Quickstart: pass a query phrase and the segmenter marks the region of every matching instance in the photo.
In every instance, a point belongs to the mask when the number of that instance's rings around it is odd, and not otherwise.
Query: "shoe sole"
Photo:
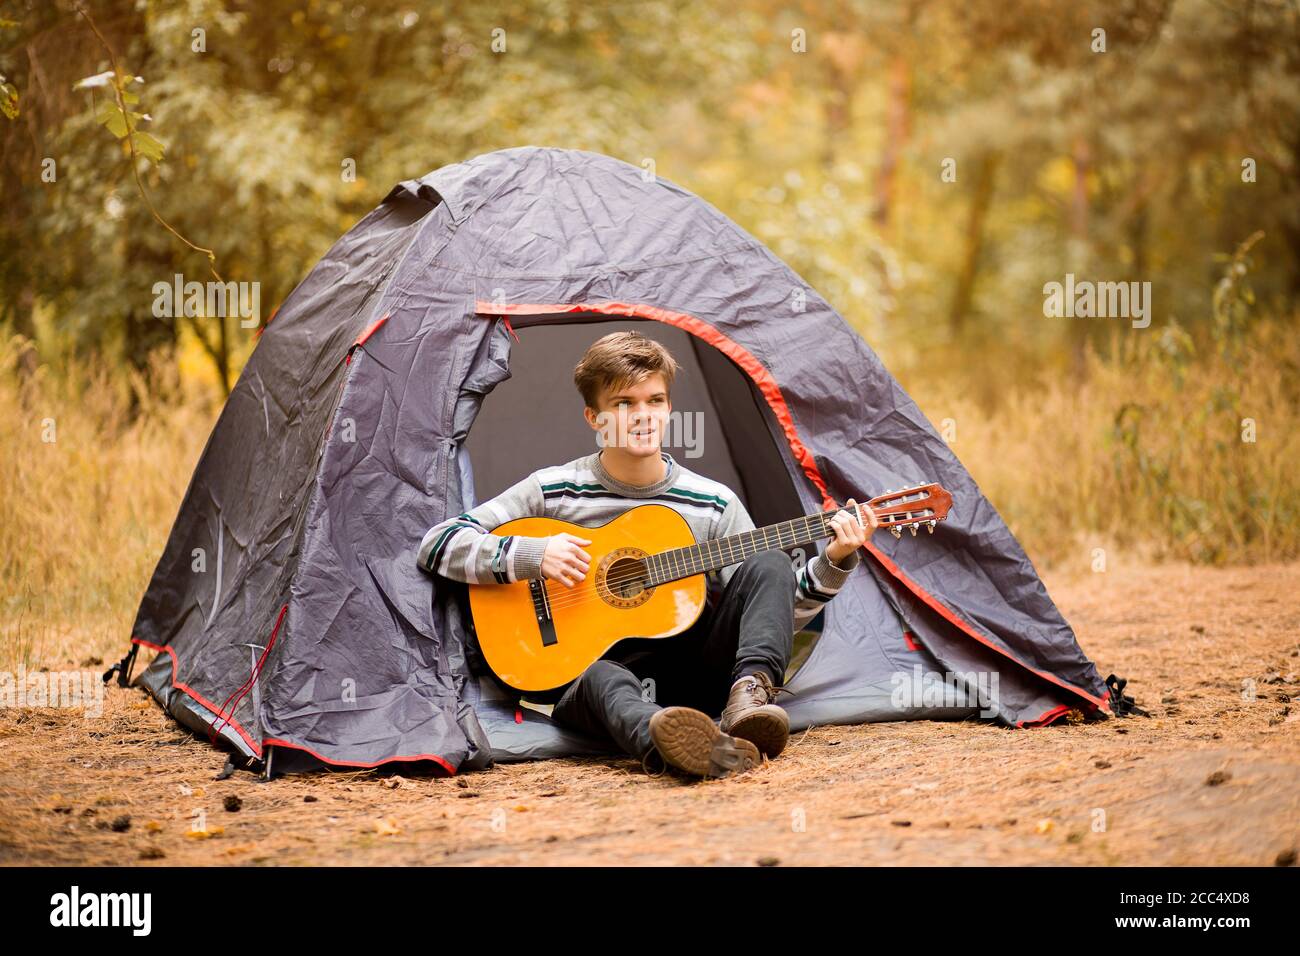
[[[652,740],[666,763],[692,776],[718,778],[747,771],[761,763],[760,752],[752,742],[722,733],[711,717],[701,711],[686,707],[675,706],[662,709],[652,716],[649,729]]]
[[[785,749],[789,736],[789,719],[784,710],[769,704],[774,709],[761,709],[745,716],[727,729],[727,733],[753,743],[760,752],[769,758],[775,758]]]

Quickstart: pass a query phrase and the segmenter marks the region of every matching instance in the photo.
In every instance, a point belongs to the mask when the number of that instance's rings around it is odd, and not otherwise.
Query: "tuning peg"
[[[913,537],[915,537],[917,533],[917,526],[914,524],[909,525],[909,529]]]
[[[900,528],[896,526],[892,526],[890,529],[891,534],[897,539],[901,539],[902,534]]]
[[[932,520],[927,523],[928,534],[929,533],[933,534],[935,530],[937,524],[937,520]]]

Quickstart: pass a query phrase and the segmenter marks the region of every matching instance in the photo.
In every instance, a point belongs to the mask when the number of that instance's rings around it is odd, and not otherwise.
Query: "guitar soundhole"
[[[597,570],[597,588],[601,598],[614,607],[629,608],[641,605],[651,597],[654,589],[646,587],[644,558],[646,553],[632,548],[621,548],[607,554],[600,560]]]

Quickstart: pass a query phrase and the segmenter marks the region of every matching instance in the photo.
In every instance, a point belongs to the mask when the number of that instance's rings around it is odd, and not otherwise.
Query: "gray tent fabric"
[[[570,372],[585,346],[609,330],[634,327],[668,345],[681,365],[672,408],[681,415],[679,462],[736,489],[760,526],[915,483],[937,481],[954,495],[953,512],[933,535],[875,536],[861,566],[820,616],[821,636],[788,683],[791,727],[908,719],[986,719],[1007,727],[1046,726],[1074,710],[1098,720],[1112,712],[1109,690],[1051,600],[1029,559],[959,461],[865,342],[820,296],[763,245],[701,198],[625,162],[583,151],[526,147],[495,151],[400,184],[329,251],[267,324],[205,447],[133,626],[132,645],[159,652],[135,679],[181,722],[251,759],[274,753],[276,771],[425,761],[449,774],[512,760],[612,752],[610,743],[572,732],[525,706],[481,665],[466,611],[466,586],[418,569],[414,551],[427,528],[490,497],[528,472],[594,449]],[[986,698],[951,693],[995,682]]]

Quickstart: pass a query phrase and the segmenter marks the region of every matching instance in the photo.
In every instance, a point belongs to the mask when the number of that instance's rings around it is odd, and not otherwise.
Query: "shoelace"
[[[648,776],[657,777],[663,776],[667,771],[667,761],[653,748],[644,755],[641,761],[642,769]],[[653,764],[657,769],[650,769]]]
[[[751,677],[749,686],[747,690],[752,696],[754,704],[760,706],[770,702],[775,702],[776,695],[783,693],[794,694],[784,687],[775,687],[756,677]],[[769,697],[769,688],[771,692]]]

